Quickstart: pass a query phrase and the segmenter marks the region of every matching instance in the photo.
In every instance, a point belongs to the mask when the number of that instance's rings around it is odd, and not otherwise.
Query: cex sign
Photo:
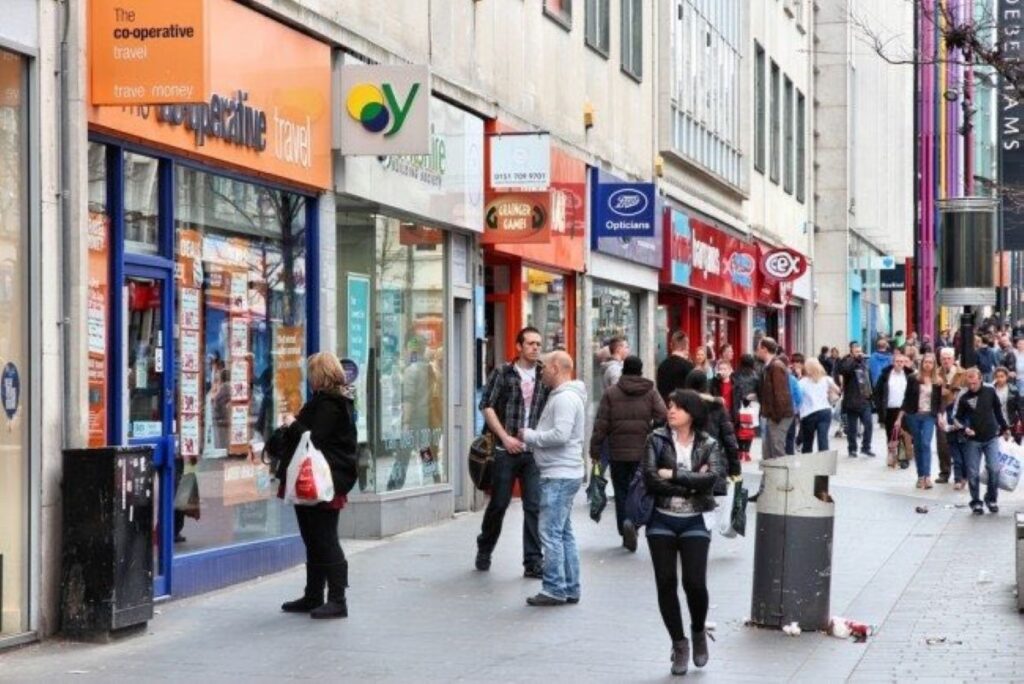
[[[760,269],[763,275],[771,279],[782,282],[791,282],[802,276],[808,268],[806,257],[794,250],[785,247],[765,251],[762,255],[760,261]]]
[[[336,68],[336,96],[341,100],[335,108],[335,146],[346,156],[424,155],[430,153],[430,72],[426,66],[374,66],[358,64],[339,64]]]

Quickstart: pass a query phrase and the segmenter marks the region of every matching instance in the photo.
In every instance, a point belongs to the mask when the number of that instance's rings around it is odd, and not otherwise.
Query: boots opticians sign
[[[337,97],[341,97],[334,107],[335,126],[339,148],[342,154],[348,156],[372,155],[377,156],[398,154],[417,155],[430,153],[430,73],[426,66],[384,66],[347,64],[336,67]]]
[[[93,105],[131,105],[196,103],[208,100],[207,0],[175,0],[171,2],[158,2],[151,0],[91,0],[89,21],[91,101]]]

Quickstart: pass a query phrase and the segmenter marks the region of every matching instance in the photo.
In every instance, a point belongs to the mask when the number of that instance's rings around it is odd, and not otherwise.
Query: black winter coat
[[[673,439],[669,427],[655,429],[648,437],[644,460],[642,465],[647,492],[654,497],[656,508],[670,508],[672,497],[680,497],[693,500],[694,506],[700,512],[713,510],[716,506],[714,495],[716,490],[724,492],[726,488],[726,465],[717,441],[702,432],[696,434],[693,447],[692,468],[684,471],[678,468]],[[667,481],[658,475],[658,469],[671,469],[675,475]],[[708,472],[699,472],[704,465],[708,465]]]
[[[704,403],[705,413],[705,420],[704,431],[718,442],[721,447],[727,463],[727,472],[729,476],[739,475],[742,471],[739,456],[739,448],[734,425],[731,417],[725,408],[723,398],[702,394],[701,397]]]
[[[623,375],[616,384],[605,391],[600,402],[593,428],[590,445],[591,458],[599,460],[603,443],[607,441],[610,460],[620,462],[639,462],[643,456],[645,439],[653,427],[661,425],[666,418],[666,407],[652,380],[640,376]]]
[[[357,480],[357,432],[354,420],[354,405],[352,400],[339,394],[330,392],[315,392],[310,400],[302,407],[294,423],[285,428],[285,447],[288,457],[281,467],[286,472],[291,456],[297,447],[303,433],[307,430],[311,432],[311,440],[314,446],[322,452],[330,467],[336,495],[349,493]]]

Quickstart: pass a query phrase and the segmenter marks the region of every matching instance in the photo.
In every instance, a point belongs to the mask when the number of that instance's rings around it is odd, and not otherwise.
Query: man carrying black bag
[[[519,479],[524,513],[523,544],[524,577],[543,579],[542,555],[538,524],[540,500],[540,475],[532,453],[516,436],[523,429],[536,427],[550,390],[541,382],[542,365],[539,361],[543,337],[535,327],[524,327],[518,334],[516,340],[517,358],[496,368],[490,376],[479,405],[489,431],[496,437],[491,477],[491,497],[484,515],[480,534],[477,538],[476,568],[481,571],[489,570],[493,551],[499,538],[505,513],[511,501],[514,482]]]

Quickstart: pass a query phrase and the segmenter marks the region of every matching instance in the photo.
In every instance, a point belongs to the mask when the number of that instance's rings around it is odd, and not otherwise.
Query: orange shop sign
[[[546,243],[550,241],[551,231],[551,213],[550,192],[499,193],[489,194],[485,209],[485,226],[482,238],[483,244],[534,243]]]
[[[202,102],[208,98],[207,0],[176,0],[172,2],[148,0],[90,0],[89,26],[91,97],[92,105],[128,105]]]
[[[91,129],[139,140],[204,161],[211,161],[273,178],[319,189],[331,188],[331,48],[233,0],[204,0],[208,25],[232,28],[208,34],[208,95],[198,102],[183,104],[89,107],[89,118]],[[174,5],[178,4],[137,0],[129,4]]]

